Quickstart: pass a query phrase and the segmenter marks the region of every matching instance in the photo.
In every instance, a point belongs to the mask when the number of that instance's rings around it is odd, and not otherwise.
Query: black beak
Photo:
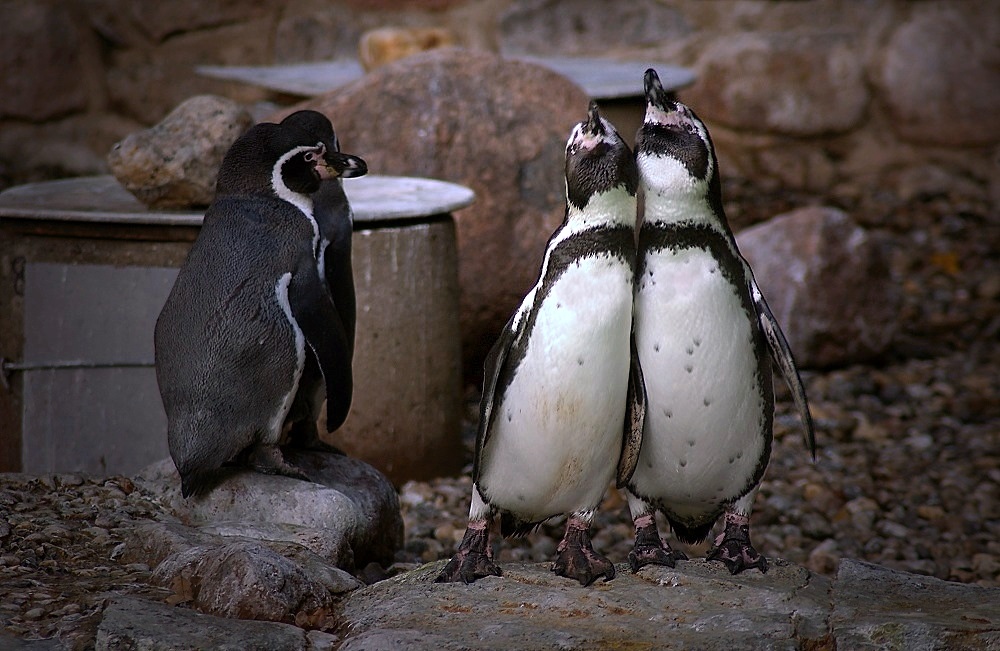
[[[335,151],[331,151],[328,149],[324,157],[327,164],[334,171],[336,176],[344,178],[349,178],[362,176],[366,174],[368,170],[368,166],[364,160],[356,156]]]
[[[591,101],[588,108],[588,119],[585,125],[585,131],[590,134],[595,135],[604,135],[605,131],[604,126],[601,120],[597,104],[595,101]]]
[[[644,87],[647,104],[653,105],[665,111],[673,110],[675,108],[674,103],[667,92],[665,91],[655,70],[651,68],[646,70],[644,77]]]

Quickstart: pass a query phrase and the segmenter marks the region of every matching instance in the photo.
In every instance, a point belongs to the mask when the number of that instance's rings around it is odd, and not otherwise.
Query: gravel
[[[785,558],[824,575],[834,575],[841,559],[851,557],[958,582],[1000,587],[1000,320],[1000,218],[985,200],[940,196],[901,200],[883,196],[859,199],[848,196],[825,198],[868,227],[880,229],[895,240],[892,270],[907,297],[900,318],[904,328],[889,356],[877,364],[804,372],[820,445],[817,461],[812,463],[787,391],[778,381],[774,447],[771,464],[756,503],[751,529],[756,547],[768,556]],[[167,592],[149,585],[149,567],[119,562],[125,531],[136,522],[164,518],[163,508],[140,494],[126,477],[99,478],[68,474],[39,476],[0,474],[0,643],[10,635],[25,639],[58,638],[67,649],[91,648],[103,608],[111,595],[132,594],[162,601]],[[399,489],[407,539],[389,573],[450,556],[464,531],[472,484],[468,476],[407,483]],[[594,546],[615,561],[623,561],[631,548],[633,532],[623,497],[612,489],[601,508],[594,530]],[[741,206],[735,228],[813,200],[727,183],[727,196]],[[549,561],[563,532],[558,518],[525,537],[501,542],[499,563],[515,560]],[[472,387],[467,391],[466,454],[471,458],[478,395]],[[679,546],[692,555],[704,554],[705,546]]]

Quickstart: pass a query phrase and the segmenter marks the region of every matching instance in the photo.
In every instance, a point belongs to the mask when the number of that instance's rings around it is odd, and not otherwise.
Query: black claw
[[[472,583],[478,579],[488,576],[501,576],[502,572],[499,566],[493,562],[488,542],[488,529],[475,529],[471,528],[467,529],[456,553],[435,579],[435,583],[461,582],[467,584]]]
[[[250,452],[248,466],[254,470],[266,474],[284,476],[305,481],[312,481],[309,477],[299,469],[291,465],[285,461],[280,450],[277,446],[271,446],[259,445]]]
[[[716,560],[723,562],[733,575],[748,569],[757,568],[763,573],[767,573],[768,565],[766,558],[757,552],[751,544],[748,525],[739,525],[727,522],[725,530],[708,554],[707,559],[711,561]]]
[[[605,577],[605,581],[611,581],[615,575],[615,569],[610,560],[593,550],[588,530],[569,527],[559,547],[558,555],[552,566],[552,571],[558,575],[577,580],[583,586],[587,586],[593,583],[598,577]]]
[[[687,560],[687,556],[683,552],[675,551],[659,537],[655,522],[649,524],[636,527],[636,535],[634,549],[628,554],[628,560],[633,573],[638,571],[643,566],[653,564],[674,568],[676,560]]]

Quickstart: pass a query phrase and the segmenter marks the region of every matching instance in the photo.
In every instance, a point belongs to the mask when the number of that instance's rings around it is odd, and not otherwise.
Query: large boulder
[[[213,198],[219,166],[232,143],[254,123],[247,110],[234,101],[219,96],[195,96],[181,103],[158,124],[148,129],[133,133],[114,146],[108,156],[109,168],[120,183],[146,205],[155,208],[186,208],[208,205]]]
[[[1000,66],[1000,22],[996,10],[970,9],[969,3],[916,3],[912,17],[893,30],[875,65],[874,79],[891,117],[890,126],[901,138],[914,142],[950,146],[991,145],[1000,140]]]
[[[207,533],[297,544],[351,572],[372,562],[389,565],[403,541],[403,525],[396,491],[386,477],[364,462],[344,455],[286,450],[285,459],[299,468],[314,481],[310,482],[240,469],[227,469],[220,471],[225,477],[211,492],[202,497],[186,499],[181,496],[179,479],[172,462],[166,459],[147,468],[136,478],[137,485],[154,496],[183,523]],[[171,544],[155,548],[151,565],[161,560],[163,554],[184,549]]]
[[[372,173],[431,177],[462,184],[476,191],[477,203],[456,213],[461,321],[466,377],[479,379],[486,352],[522,297],[536,280],[546,240],[564,216],[564,145],[574,123],[584,118],[589,98],[580,88],[560,75],[534,64],[505,60],[493,54],[455,49],[441,49],[407,58],[375,70],[357,82],[294,107],[319,110],[331,118],[346,149],[364,156]]]
[[[684,91],[682,99],[696,110],[703,119],[743,131],[779,134],[800,137],[847,131],[860,125],[869,101],[862,59],[853,40],[842,35],[821,33],[800,34],[763,32],[744,34],[733,38],[716,40],[709,45],[698,61],[699,76],[694,85]]]
[[[876,236],[857,225],[842,211],[826,207],[808,207],[781,215],[742,231],[736,236],[741,251],[752,267],[758,284],[787,338],[798,364],[807,367],[831,367],[866,361],[884,352],[898,328],[897,316],[901,293],[891,280],[884,243]]]

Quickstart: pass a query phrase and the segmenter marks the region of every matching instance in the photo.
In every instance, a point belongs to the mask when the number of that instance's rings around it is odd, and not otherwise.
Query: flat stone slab
[[[201,226],[204,212],[156,210],[149,209],[124,188],[112,175],[82,177],[14,186],[0,193],[0,220],[20,219],[91,222],[121,224],[184,226]],[[365,224],[389,220],[398,221],[413,220],[418,221],[429,216],[444,214],[469,206],[476,199],[473,191],[461,185],[432,179],[398,176],[368,175],[344,180],[344,188],[353,209],[356,227],[364,228]]]
[[[117,598],[106,608],[96,637],[96,650],[103,651],[126,649],[137,651],[175,651],[201,649],[214,649],[218,651],[271,651],[277,649],[288,651],[318,651],[335,649],[338,641],[337,636],[317,631],[307,631],[289,624],[231,619],[202,614],[188,609],[135,598]]]
[[[690,85],[695,81],[695,74],[691,70],[662,62],[639,60],[618,61],[600,58],[572,57],[539,57],[518,56],[509,58],[533,63],[550,69],[570,79],[596,100],[643,96],[643,76],[646,68],[655,67],[666,90],[675,90]],[[200,66],[195,69],[200,74],[215,78],[238,81],[285,93],[307,97],[318,96],[357,80],[365,74],[360,64],[353,59],[336,61],[268,66]]]
[[[488,577],[469,585],[432,583],[445,562],[431,563],[406,574],[352,592],[341,599],[342,630],[349,631],[341,649],[391,650],[404,641],[407,649],[503,649],[526,648],[591,649],[599,648],[732,650],[747,649],[985,649],[1000,648],[1000,589],[958,584],[887,569],[870,563],[845,559],[835,580],[775,558],[766,575],[752,570],[732,577],[721,563],[694,560],[679,562],[675,569],[648,565],[635,575],[622,563],[614,580],[585,587],[550,572],[548,564],[505,563],[503,577]]]
[[[614,580],[585,587],[550,572],[548,564],[504,564],[504,577],[488,577],[469,585],[432,583],[444,562],[430,564],[410,573],[350,593],[343,600],[342,618],[351,631],[343,649],[389,649],[398,640],[407,639],[409,649],[473,648],[480,649],[549,648],[571,649],[616,648],[685,649],[799,649],[804,641],[819,642],[826,634],[826,620],[830,608],[828,579],[814,575],[803,568],[777,561],[766,575],[751,571],[734,577],[720,564],[696,560],[679,564],[677,569],[646,567],[636,575],[620,564]]]

